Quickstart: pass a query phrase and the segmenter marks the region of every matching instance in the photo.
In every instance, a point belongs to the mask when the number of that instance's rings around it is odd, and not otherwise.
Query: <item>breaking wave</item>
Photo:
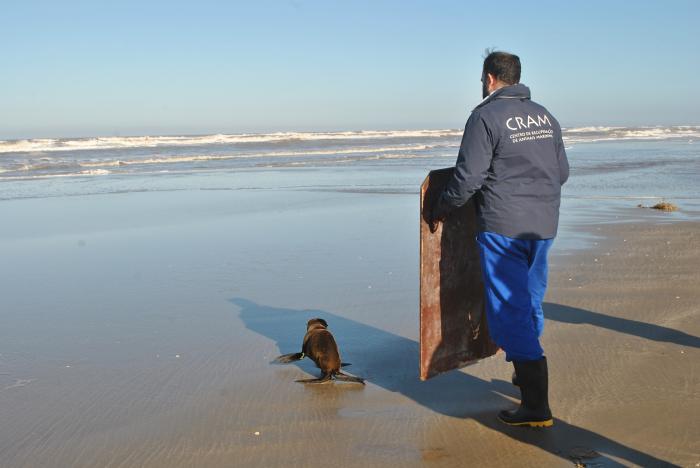
[[[224,134],[189,136],[152,136],[106,137],[67,139],[42,139],[8,140],[0,141],[0,153],[21,152],[39,152],[95,150],[134,148],[172,147],[258,143],[271,143],[300,141],[346,140],[360,140],[455,137],[461,135],[461,130],[449,130],[442,130],[358,131],[334,132],[281,132],[262,134]]]
[[[446,138],[455,139],[461,136],[462,130],[456,129],[420,130],[377,131],[373,130],[334,132],[290,132],[199,135],[191,136],[144,136],[55,139],[50,138],[15,140],[0,140],[0,153],[22,153],[145,148],[168,147],[190,147],[214,145],[240,145],[262,143],[275,143],[334,140],[349,140],[353,141],[387,139],[433,139]],[[563,132],[566,142],[577,142],[639,139],[644,140],[653,139],[700,138],[700,126],[636,127],[618,127],[591,126],[587,127],[565,128]]]
[[[563,129],[563,136],[566,143],[582,142],[611,141],[620,140],[657,140],[687,138],[693,139],[700,138],[700,126],[681,126],[659,127],[614,127],[591,126],[587,127],[567,128]]]
[[[243,167],[286,167],[337,164],[345,164],[353,162],[425,158],[443,152],[453,153],[459,142],[443,141],[439,143],[402,144],[385,146],[366,144],[359,146],[353,144],[342,146],[331,145],[301,150],[293,147],[285,150],[278,150],[247,148],[226,148],[207,154],[208,147],[195,148],[195,152],[173,149],[164,154],[151,154],[141,151],[112,152],[64,153],[43,154],[29,153],[14,155],[8,153],[0,158],[0,170],[3,174],[2,179],[38,176],[43,177],[77,175],[103,175],[115,173],[141,173],[161,170],[182,169],[194,170],[204,168],[212,169]]]
[[[181,171],[214,171],[261,167],[288,167],[303,166],[399,164],[404,160],[409,164],[426,164],[454,162],[462,130],[444,129],[440,130],[359,131],[337,132],[283,132],[260,134],[226,134],[191,136],[151,136],[15,140],[0,141],[0,180],[39,177],[92,176],[134,174]],[[673,140],[691,143],[700,139],[700,126],[646,127],[612,127],[590,126],[563,129],[567,149],[586,142],[641,140]],[[642,161],[631,162],[624,160],[602,167],[591,161],[578,161],[577,169],[582,173],[605,170],[610,171],[621,170],[653,164],[682,163],[665,157],[661,159],[647,157]]]
[[[199,155],[169,156],[124,160],[89,161],[78,163],[83,167],[101,167],[135,165],[144,164],[158,164],[181,163],[203,161],[209,161],[274,157],[315,156],[325,156],[359,154],[370,154],[403,151],[418,151],[431,149],[444,145],[408,145],[402,146],[379,147],[375,148],[370,147],[343,149],[315,150],[303,151],[284,151],[260,153],[216,155]]]

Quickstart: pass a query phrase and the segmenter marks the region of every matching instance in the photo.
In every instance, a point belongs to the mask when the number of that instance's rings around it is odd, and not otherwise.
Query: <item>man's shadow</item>
[[[546,318],[559,322],[573,324],[588,324],[598,327],[654,341],[670,343],[689,347],[700,348],[700,338],[674,329],[629,319],[621,318],[559,304],[545,303],[543,307]]]
[[[403,395],[425,407],[447,416],[474,420],[491,429],[502,433],[515,440],[535,446],[569,461],[572,448],[583,446],[593,449],[602,455],[595,460],[609,466],[623,466],[608,456],[614,456],[640,466],[674,466],[667,462],[598,434],[556,418],[554,427],[545,430],[509,427],[496,420],[497,410],[514,406],[509,397],[519,399],[517,389],[508,382],[501,380],[486,381],[463,372],[454,371],[443,374],[425,382],[419,381],[418,368],[419,344],[410,339],[321,310],[303,310],[279,308],[262,305],[243,298],[234,298],[229,300],[240,309],[239,316],[247,328],[276,342],[280,354],[299,351],[306,321],[314,317],[321,317],[327,320],[339,343],[344,359],[353,363],[352,373],[365,378],[370,383]]]

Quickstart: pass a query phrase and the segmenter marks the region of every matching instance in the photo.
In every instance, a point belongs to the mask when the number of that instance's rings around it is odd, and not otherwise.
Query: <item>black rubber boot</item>
[[[506,424],[516,426],[543,427],[549,427],[554,424],[548,402],[548,374],[546,356],[541,359],[533,361],[514,361],[516,375],[521,391],[522,397],[520,406],[515,410],[505,410],[500,412],[498,416],[500,420]]]

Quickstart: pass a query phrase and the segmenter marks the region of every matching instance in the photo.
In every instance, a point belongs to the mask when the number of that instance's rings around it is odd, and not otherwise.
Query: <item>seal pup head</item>
[[[318,328],[326,329],[328,326],[327,322],[324,319],[320,318],[312,318],[314,319],[310,319],[307,323],[307,331],[309,331],[313,329]]]

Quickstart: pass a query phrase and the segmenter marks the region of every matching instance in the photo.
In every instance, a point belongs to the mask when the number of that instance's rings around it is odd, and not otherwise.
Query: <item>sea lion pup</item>
[[[364,379],[348,375],[341,372],[340,368],[350,364],[341,362],[338,347],[332,334],[327,328],[329,324],[323,319],[319,318],[315,318],[307,321],[307,331],[303,339],[302,352],[287,354],[278,357],[272,362],[281,363],[288,363],[308,357],[313,360],[316,365],[321,371],[321,377],[314,379],[308,379],[296,380],[296,382],[305,383],[325,383],[329,382],[334,378],[338,380],[364,384]]]

